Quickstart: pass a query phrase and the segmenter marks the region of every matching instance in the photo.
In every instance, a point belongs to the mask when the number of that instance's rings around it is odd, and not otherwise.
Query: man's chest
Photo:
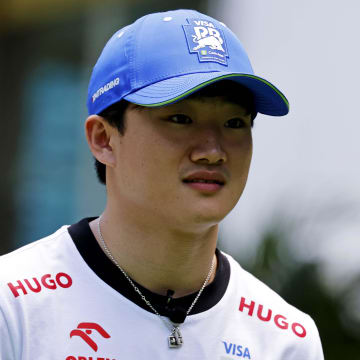
[[[170,348],[167,341],[171,335],[171,326],[165,318],[161,319],[157,316],[140,308],[127,300],[98,293],[92,295],[83,291],[65,296],[65,292],[39,302],[34,306],[24,307],[18,315],[17,323],[24,323],[16,333],[15,346],[21,348],[16,360],[50,359],[73,360],[108,360],[171,359],[199,359],[224,360],[247,359],[274,359],[275,353],[281,354],[283,345],[279,344],[276,348],[265,339],[263,334],[236,313],[232,314],[222,311],[212,311],[212,315],[199,314],[189,317],[179,326],[183,342],[180,348]]]

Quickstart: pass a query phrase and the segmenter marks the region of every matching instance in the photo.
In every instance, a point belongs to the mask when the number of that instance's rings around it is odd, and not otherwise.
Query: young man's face
[[[204,98],[184,100],[172,105],[156,108],[140,108],[130,103],[125,113],[125,133],[121,136],[115,128],[110,144],[114,151],[115,165],[107,170],[108,194],[121,206],[142,216],[146,214],[151,219],[156,217],[171,226],[190,226],[213,225],[222,220],[236,204],[240,197],[246,184],[252,153],[251,117],[242,106],[228,101],[221,97]]]

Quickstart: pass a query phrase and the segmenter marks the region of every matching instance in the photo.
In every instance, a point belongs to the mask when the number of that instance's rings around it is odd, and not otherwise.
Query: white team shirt
[[[117,283],[123,276],[117,268],[111,284],[103,273],[110,264],[99,265],[90,260],[105,257],[99,247],[91,257],[84,260],[87,245],[98,246],[87,223],[92,219],[85,219],[72,227],[85,230],[82,239],[82,255],[66,225],[50,236],[30,244],[0,258],[0,360],[29,360],[40,359],[53,360],[142,360],[146,359],[237,360],[243,359],[264,360],[323,360],[323,355],[317,328],[311,318],[287,303],[273,291],[246,271],[229,255],[221,254],[229,269],[228,276],[223,278],[217,273],[214,283],[209,285],[199,299],[199,310],[189,315],[180,327],[184,343],[180,348],[170,349],[167,343],[170,330],[142,301],[137,293],[125,296],[117,288]],[[201,309],[201,301],[212,305],[205,309]],[[132,295],[139,297],[139,303],[137,298],[132,302]],[[212,291],[205,292],[213,286]]]

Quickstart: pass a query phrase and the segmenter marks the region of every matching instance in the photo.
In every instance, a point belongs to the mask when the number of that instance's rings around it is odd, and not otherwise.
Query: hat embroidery
[[[229,56],[227,50],[225,39],[222,29],[216,28],[212,22],[199,19],[187,19],[189,24],[183,25],[190,54],[191,53],[197,53],[199,62],[216,62],[227,66],[227,59]]]

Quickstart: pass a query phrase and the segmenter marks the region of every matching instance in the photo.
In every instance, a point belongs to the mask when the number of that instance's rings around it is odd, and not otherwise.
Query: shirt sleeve
[[[309,332],[307,337],[307,341],[303,345],[300,351],[302,353],[300,354],[297,352],[293,358],[295,360],[301,359],[312,360],[324,360],[324,356],[321,342],[319,332],[315,323],[313,319],[307,314],[307,320]]]
[[[0,360],[16,360],[14,352],[14,346],[13,346],[10,333],[8,323],[5,316],[4,309],[0,302]]]
[[[321,341],[320,336],[317,328],[312,318],[311,321],[312,321],[314,330],[313,331],[314,335],[313,336],[313,342],[312,351],[310,355],[309,353],[309,359],[318,360],[324,360],[324,356]]]

